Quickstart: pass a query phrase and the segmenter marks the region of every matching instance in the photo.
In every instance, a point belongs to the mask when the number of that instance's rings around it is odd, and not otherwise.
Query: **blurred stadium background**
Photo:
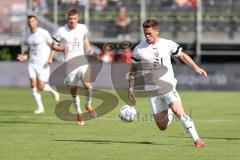
[[[201,63],[208,71],[210,76],[208,80],[202,80],[201,78],[188,74],[189,70],[185,67],[178,60],[172,59],[177,71],[176,74],[178,79],[180,79],[179,84],[180,88],[207,89],[224,89],[239,90],[240,74],[239,76],[240,48],[240,0],[50,0],[8,0],[0,2],[0,73],[1,77],[0,86],[23,86],[28,85],[26,73],[26,64],[19,63],[15,61],[16,55],[25,49],[24,40],[28,31],[26,24],[26,15],[31,14],[37,15],[41,26],[47,29],[52,35],[59,26],[65,24],[66,12],[71,8],[77,8],[81,13],[81,23],[85,23],[89,27],[90,33],[90,40],[95,46],[101,49],[103,43],[108,42],[118,43],[127,40],[131,41],[134,45],[145,38],[141,32],[141,24],[147,17],[156,18],[160,23],[160,31],[161,37],[173,40],[182,45],[185,51],[199,63]],[[123,35],[118,32],[115,21],[120,6],[125,6],[127,10],[127,15],[130,21],[127,33]],[[102,75],[107,74],[107,70],[104,70]]]

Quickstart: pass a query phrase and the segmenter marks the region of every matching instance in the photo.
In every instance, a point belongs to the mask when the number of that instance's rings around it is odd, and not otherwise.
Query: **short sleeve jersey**
[[[132,58],[133,63],[157,63],[165,66],[166,68],[167,66],[167,72],[161,77],[158,78],[161,80],[163,80],[170,83],[174,86],[176,86],[177,80],[175,79],[173,70],[171,62],[171,55],[178,57],[182,52],[182,48],[176,43],[170,40],[159,38],[157,42],[154,44],[149,44],[145,41],[144,41],[139,44],[134,48],[134,52]]]
[[[44,29],[39,27],[36,32],[32,33],[29,34],[31,35],[28,35],[26,42],[29,47],[30,50],[29,55],[29,63],[36,65],[40,65],[42,66],[46,64],[51,51],[50,46],[52,42],[52,39],[48,31]]]
[[[70,29],[67,24],[64,26],[60,27],[54,35],[53,38],[55,43],[59,43],[61,47],[67,47],[68,49],[68,53],[64,55],[64,61],[67,61],[77,56],[84,55],[84,43],[83,45],[84,36],[87,35],[88,31],[87,26],[83,24],[77,24],[77,27],[73,29]]]

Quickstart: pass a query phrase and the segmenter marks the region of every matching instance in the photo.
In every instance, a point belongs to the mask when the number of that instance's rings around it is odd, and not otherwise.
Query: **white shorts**
[[[153,97],[149,97],[151,103],[153,114],[159,113],[165,110],[168,110],[168,105],[172,102],[177,101],[181,101],[181,99],[177,91],[175,90],[177,89],[173,89],[173,90],[166,94],[159,96]]]
[[[36,79],[44,82],[48,82],[50,74],[50,67],[51,66],[47,65],[44,67],[39,65],[31,64],[31,62],[28,66],[28,73],[30,78],[38,78]]]
[[[68,86],[79,86],[81,85],[81,81],[80,81],[85,75],[87,71],[88,67],[88,65],[85,65],[81,66],[73,70],[73,71],[66,75],[64,79],[64,83]]]

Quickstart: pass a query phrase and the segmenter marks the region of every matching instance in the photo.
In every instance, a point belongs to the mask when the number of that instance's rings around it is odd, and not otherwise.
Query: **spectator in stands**
[[[85,8],[86,5],[87,7],[88,2],[89,4],[88,0],[74,0],[77,1],[78,5],[80,8],[80,10]]]
[[[4,26],[2,20],[0,20],[0,33],[3,33],[4,31]]]
[[[104,43],[103,46],[102,50],[99,54],[99,58],[105,63],[109,63],[113,62],[114,58],[114,54],[112,50],[111,49],[111,44],[107,43]]]
[[[33,3],[33,8],[32,9],[34,12],[43,16],[47,14],[48,10],[48,8],[47,4],[45,0],[34,0]]]
[[[177,6],[180,7],[187,7],[196,8],[197,6],[197,0],[175,0]]]
[[[62,5],[77,5],[78,3],[79,2],[84,0],[59,0],[59,4]]]
[[[121,6],[119,9],[118,13],[116,17],[115,22],[118,33],[118,39],[122,40],[123,39],[128,39],[130,38],[128,34],[129,32],[129,27],[131,20],[129,16],[127,14],[127,8],[125,6]]]
[[[108,2],[108,0],[89,0],[90,6],[90,8],[96,11],[100,11],[104,10],[107,6]]]
[[[123,41],[120,45],[120,52],[119,50],[120,56],[119,61],[123,63],[128,63],[129,65],[132,61],[131,60],[131,58],[133,54],[133,52],[131,48],[132,48],[132,43],[128,41]]]

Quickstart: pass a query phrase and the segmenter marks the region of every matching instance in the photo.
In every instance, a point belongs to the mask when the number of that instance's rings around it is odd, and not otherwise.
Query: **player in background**
[[[144,33],[146,40],[142,42],[135,47],[133,57],[132,56],[133,61],[130,72],[129,79],[129,85],[128,96],[131,101],[135,103],[135,99],[133,91],[134,82],[136,77],[138,63],[159,64],[164,66],[168,69],[166,73],[161,77],[159,79],[169,83],[173,86],[172,90],[165,94],[157,96],[149,97],[151,104],[154,116],[155,121],[159,129],[163,130],[167,129],[168,121],[168,108],[171,108],[174,113],[179,119],[181,123],[193,139],[194,143],[196,147],[204,147],[204,143],[199,137],[192,120],[184,111],[181,99],[176,89],[177,80],[175,79],[173,70],[171,62],[171,55],[178,57],[181,60],[190,67],[194,69],[197,73],[206,77],[207,77],[206,71],[198,66],[186,53],[182,52],[182,48],[177,44],[173,41],[161,38],[159,36],[158,22],[153,19],[148,19],[143,23],[143,27]]]
[[[81,56],[84,58],[84,46],[90,55],[94,54],[93,53],[93,49],[91,48],[89,40],[87,35],[88,31],[87,26],[83,24],[79,24],[78,22],[80,18],[79,12],[75,9],[71,9],[67,14],[67,24],[59,28],[53,37],[54,41],[52,47],[55,50],[64,54],[64,61],[66,62],[76,57]],[[87,72],[88,65],[82,65],[71,72],[65,76],[64,82],[70,89],[74,106],[76,107],[77,113],[77,122],[80,126],[84,125],[84,121],[81,108],[80,101],[78,93],[79,88],[78,86],[78,82],[81,81],[83,85],[87,92],[86,96],[86,100],[85,107],[88,112],[92,117],[96,117],[97,114],[91,105],[92,87],[90,80],[90,74],[91,73]]]
[[[54,97],[56,101],[59,101],[59,93],[51,88],[49,84],[48,85],[48,81],[50,74],[50,67],[48,63],[48,60],[50,55],[51,49],[52,39],[48,31],[42,28],[38,27],[38,23],[37,18],[33,15],[28,15],[27,20],[28,26],[30,30],[30,33],[27,38],[26,42],[28,46],[28,49],[26,53],[18,54],[17,59],[17,60],[21,61],[25,61],[29,58],[28,71],[32,92],[34,98],[37,105],[37,109],[34,113],[38,114],[43,113],[44,113],[44,107],[42,102],[41,95],[38,91],[38,90],[51,92]]]

